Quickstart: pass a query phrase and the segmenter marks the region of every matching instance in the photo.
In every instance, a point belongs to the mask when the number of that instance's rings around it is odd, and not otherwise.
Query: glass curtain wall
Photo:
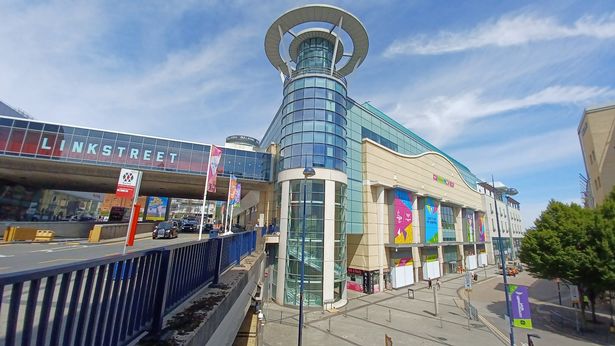
[[[309,306],[322,306],[323,261],[324,217],[325,182],[321,180],[307,180],[306,219],[304,284],[304,305]],[[305,180],[292,180],[290,186],[289,220],[287,244],[287,261],[285,289],[285,304],[294,305],[299,305],[302,231],[303,227],[303,187],[306,182]]]
[[[309,166],[333,169],[345,172],[346,168],[346,110],[345,105],[346,89],[341,83],[335,80],[323,77],[304,77],[296,79],[288,84],[285,89],[285,93],[282,123],[282,129],[280,170]]]
[[[335,226],[334,271],[334,300],[337,301],[341,299],[346,283],[346,219],[345,215],[346,205],[346,185],[338,182],[335,182]]]
[[[443,232],[443,241],[456,241],[455,228],[455,220],[454,211],[453,207],[445,205],[441,205],[441,224]]]

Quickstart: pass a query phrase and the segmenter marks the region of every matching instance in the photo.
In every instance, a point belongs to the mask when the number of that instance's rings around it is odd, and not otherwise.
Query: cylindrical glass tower
[[[325,5],[309,5],[287,12],[272,24],[265,39],[265,50],[271,62],[285,76],[279,140],[279,162],[277,180],[281,192],[280,203],[280,234],[278,255],[276,301],[281,304],[300,305],[301,266],[304,265],[304,306],[340,306],[346,303],[346,189],[347,183],[346,166],[347,162],[346,75],[353,71],[363,60],[367,52],[367,34],[358,19],[341,9]],[[292,35],[289,52],[294,67],[281,58],[279,50],[283,34],[299,24],[320,22],[327,23],[324,27],[309,28]],[[339,30],[345,30],[352,40],[353,52],[345,66],[338,69],[336,64],[341,58],[348,43],[343,43],[330,24]],[[305,180],[302,173],[305,167],[313,167],[317,174]],[[305,260],[302,264],[301,248],[305,219]],[[306,206],[306,215],[302,214],[304,202]],[[302,193],[307,186],[307,197]]]

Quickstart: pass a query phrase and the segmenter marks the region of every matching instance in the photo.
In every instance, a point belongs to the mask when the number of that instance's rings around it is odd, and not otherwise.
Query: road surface
[[[0,245],[0,275],[2,274],[71,263],[121,254],[124,247],[124,239],[118,239],[114,241],[102,243],[88,243],[87,241],[69,242],[34,243],[26,243],[4,244]],[[188,233],[180,233],[177,239],[152,239],[150,235],[137,235],[134,246],[127,248],[127,253],[173,244],[189,242],[194,241],[198,239],[198,234]]]

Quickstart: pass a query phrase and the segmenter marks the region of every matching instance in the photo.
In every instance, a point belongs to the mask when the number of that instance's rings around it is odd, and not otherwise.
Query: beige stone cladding
[[[600,205],[608,195],[615,185],[615,104],[604,107],[599,107],[586,110],[580,123],[578,131],[586,169],[588,175],[589,183],[595,206]]]
[[[383,245],[392,243],[392,232],[388,216],[391,206],[387,199],[381,197],[382,190],[388,191],[397,187],[414,192],[414,195],[432,197],[441,202],[472,209],[476,211],[483,211],[481,199],[481,194],[467,184],[451,161],[439,153],[429,152],[414,156],[400,154],[368,139],[364,139],[362,145],[362,158],[364,222],[365,226],[363,235],[348,235],[348,267],[366,270],[378,270],[381,265],[385,268],[389,267],[388,250],[384,258],[380,252]],[[424,243],[421,238],[421,216],[416,209],[418,204],[414,202],[413,219],[413,244]],[[415,266],[421,266],[417,248],[413,248],[412,252],[415,262]],[[382,238],[378,238],[378,232],[383,232]],[[458,231],[457,241],[461,241],[460,235]],[[460,227],[461,223],[458,219],[456,223]],[[442,237],[440,232],[440,242]]]

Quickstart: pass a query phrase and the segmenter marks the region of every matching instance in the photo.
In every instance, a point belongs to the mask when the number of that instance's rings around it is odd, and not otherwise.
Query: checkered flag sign
[[[122,182],[125,184],[131,185],[131,184],[135,178],[132,172],[131,171],[129,172],[125,172],[122,176]]]

